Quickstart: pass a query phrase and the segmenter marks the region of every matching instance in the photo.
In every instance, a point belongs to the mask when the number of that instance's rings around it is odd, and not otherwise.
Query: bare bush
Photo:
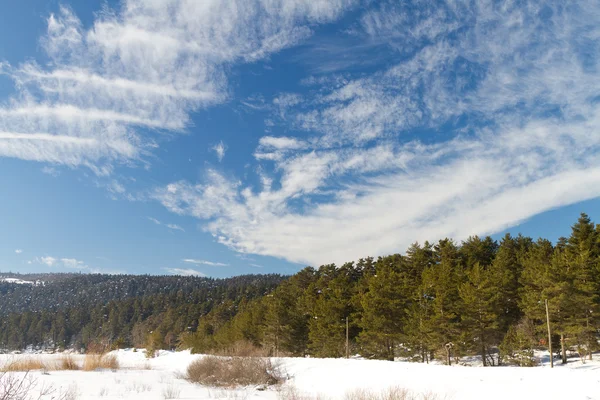
[[[31,391],[37,384],[36,380],[26,372],[24,376],[20,376],[7,372],[0,372],[0,400],[27,400]]]
[[[280,383],[283,379],[278,367],[272,363],[270,359],[266,358],[250,357],[228,357],[206,356],[191,363],[188,367],[186,377],[188,381],[208,386],[225,387],[230,387],[254,385],[271,385]]]
[[[61,392],[58,397],[58,399],[63,400],[77,400],[79,397],[79,390],[76,384],[72,384],[65,392]]]
[[[78,392],[76,386],[73,386],[64,392],[60,391],[58,393],[53,386],[44,386],[38,387],[38,381],[28,372],[23,373],[5,372],[0,372],[0,400],[78,400]]]

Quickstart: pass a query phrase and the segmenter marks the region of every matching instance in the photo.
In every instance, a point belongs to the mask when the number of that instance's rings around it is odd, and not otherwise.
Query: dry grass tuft
[[[65,355],[59,360],[59,364],[57,369],[64,370],[77,370],[81,369],[80,365],[79,364],[72,355]]]
[[[180,396],[181,391],[180,390],[174,383],[171,383],[163,389],[162,394],[162,395],[165,400],[174,399],[178,399]]]
[[[42,370],[47,369],[46,365],[40,360],[35,358],[31,358],[21,358],[12,360],[8,362],[0,368],[0,372],[25,372],[35,370]]]
[[[188,381],[208,386],[221,387],[230,387],[254,385],[271,385],[280,383],[283,379],[277,366],[273,365],[269,358],[245,357],[228,357],[206,356],[191,363],[188,367],[186,377]]]
[[[100,369],[107,369],[116,370],[120,368],[117,356],[108,354],[103,355],[99,354],[86,354],[84,359],[83,368],[84,371],[92,371]]]
[[[401,387],[393,387],[378,393],[368,390],[360,389],[350,392],[345,395],[344,400],[443,400],[438,395],[431,393],[416,393]]]

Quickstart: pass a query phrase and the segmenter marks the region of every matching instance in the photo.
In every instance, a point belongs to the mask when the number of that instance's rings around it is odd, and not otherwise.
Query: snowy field
[[[569,400],[600,399],[600,360],[583,363],[574,360],[566,366],[557,366],[551,370],[547,365],[531,368],[501,367],[484,368],[480,367],[429,365],[412,363],[362,360],[290,358],[279,359],[282,369],[290,378],[281,388],[271,388],[263,391],[253,387],[235,390],[209,388],[189,383],[181,378],[190,362],[200,356],[184,352],[161,352],[157,358],[146,359],[142,351],[121,350],[113,353],[117,355],[121,368],[116,371],[106,370],[89,372],[79,371],[37,371],[30,373],[37,381],[37,388],[51,385],[59,392],[70,394],[69,400],[82,399],[209,399],[280,399],[293,398],[287,388],[294,387],[296,392],[308,396],[301,399],[344,399],[346,394],[357,389],[369,389],[375,393],[391,387],[402,387],[418,393],[437,394],[436,399],[472,400],[511,399],[554,399]],[[63,356],[48,354],[26,354],[20,355],[0,355],[0,366],[19,358],[37,358],[47,364]],[[81,360],[82,356],[73,356]]]

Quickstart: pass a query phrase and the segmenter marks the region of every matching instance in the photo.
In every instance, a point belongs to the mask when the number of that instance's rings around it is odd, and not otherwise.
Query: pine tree
[[[362,314],[360,325],[362,331],[359,336],[362,347],[365,355],[392,360],[394,359],[396,350],[402,339],[408,301],[410,295],[404,283],[405,277],[402,271],[408,269],[407,262],[400,254],[379,259],[376,264],[376,274],[366,277],[368,289],[361,300]]]
[[[446,363],[451,366],[451,351],[458,345],[457,340],[460,327],[460,320],[459,315],[461,304],[461,300],[458,289],[463,278],[463,273],[458,248],[450,239],[444,239],[439,242],[435,248],[436,254],[436,265],[424,271],[423,276],[423,285],[426,291],[426,297],[430,299],[432,311],[431,318],[428,323],[430,327],[432,345],[436,349],[446,351]]]
[[[348,263],[339,268],[332,265],[323,266],[319,270],[319,279],[311,289],[310,294],[306,297],[311,306],[311,318],[309,322],[309,348],[312,355],[327,357],[338,357],[345,354],[346,319],[356,312],[352,301],[357,289],[356,285],[361,275],[354,267],[353,263]]]
[[[271,294],[266,296],[266,303],[263,344],[268,348],[272,349],[274,355],[278,355],[282,353],[290,353],[294,355],[304,355],[306,351],[308,339],[308,333],[307,316],[299,307],[299,301],[304,291],[298,285],[298,280],[290,280],[283,283]]]
[[[482,359],[483,366],[489,365],[488,358],[490,354],[490,348],[499,342],[499,332],[498,328],[499,324],[498,311],[499,293],[496,286],[497,277],[493,275],[493,270],[483,268],[478,262],[474,266],[466,271],[466,282],[460,285],[459,292],[462,303],[461,318],[462,332],[464,343],[471,344],[474,349],[478,348]]]
[[[567,242],[564,252],[564,261],[566,268],[564,279],[568,282],[569,298],[568,306],[569,314],[566,319],[566,330],[573,338],[577,344],[578,350],[583,359],[583,352],[587,352],[591,360],[592,352],[597,345],[596,336],[598,319],[600,312],[596,282],[596,270],[599,252],[597,233],[594,225],[586,214],[582,213],[577,223],[572,226],[572,233]]]
[[[463,259],[463,264],[468,268],[472,268],[477,263],[485,267],[491,265],[498,249],[498,245],[492,238],[488,236],[482,239],[477,236],[470,236],[467,240],[463,241],[460,249],[460,253]]]
[[[520,236],[513,238],[510,234],[506,234],[501,241],[498,250],[491,267],[498,278],[497,285],[499,293],[500,305],[499,315],[500,330],[506,332],[510,326],[518,323],[522,316],[522,312],[519,306],[519,296],[520,280],[523,267],[523,260],[532,244],[531,239]]]

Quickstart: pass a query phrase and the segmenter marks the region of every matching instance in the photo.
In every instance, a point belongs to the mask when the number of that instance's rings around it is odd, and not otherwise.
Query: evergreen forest
[[[95,343],[107,343],[112,347],[134,347],[151,349],[191,349],[198,353],[225,353],[242,343],[274,356],[344,357],[357,354],[367,358],[392,360],[399,357],[422,363],[438,358],[451,365],[468,355],[479,357],[485,366],[508,364],[527,366],[535,364],[534,350],[548,347],[547,310],[549,315],[553,348],[564,363],[572,353],[585,360],[600,348],[600,228],[584,213],[571,228],[570,237],[562,237],[554,243],[546,239],[506,235],[500,240],[475,236],[458,243],[450,239],[411,245],[404,254],[395,254],[376,258],[368,257],[341,265],[330,264],[304,268],[293,276],[257,275],[218,280],[204,278],[174,277],[79,275],[67,276],[40,286],[29,286],[0,283],[0,348],[7,350],[32,347],[84,349]]]

